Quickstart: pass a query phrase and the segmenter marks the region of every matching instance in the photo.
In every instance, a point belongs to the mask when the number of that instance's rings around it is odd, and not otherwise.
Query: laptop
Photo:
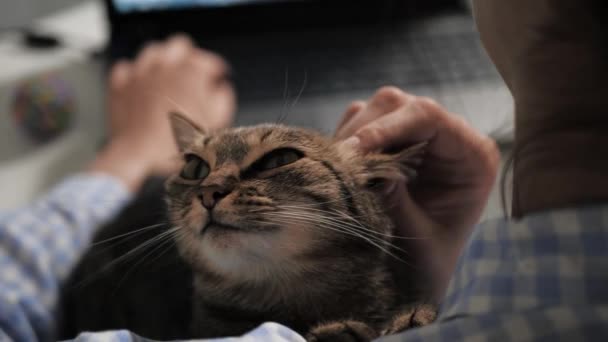
[[[188,33],[201,47],[220,53],[231,65],[239,100],[237,124],[242,125],[276,121],[285,114],[287,123],[331,132],[347,105],[353,100],[369,98],[379,86],[394,85],[415,94],[433,97],[453,112],[462,115],[480,130],[493,135],[512,126],[512,100],[480,43],[470,11],[464,2],[452,0],[415,1],[389,0],[370,1],[316,0],[105,0],[111,28],[109,61],[134,57],[147,42],[163,39],[176,32]]]

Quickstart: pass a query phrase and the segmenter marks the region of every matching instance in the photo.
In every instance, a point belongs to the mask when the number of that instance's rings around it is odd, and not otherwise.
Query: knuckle
[[[442,106],[435,100],[432,98],[423,96],[421,97],[417,97],[416,100],[420,107],[425,110],[429,112],[439,113],[444,112],[444,110]]]
[[[452,119],[461,120],[465,120],[459,116],[449,115],[446,109],[445,109],[435,100],[431,98],[427,97],[417,97],[415,102],[418,110],[424,119],[430,121],[434,121],[438,123],[442,122],[444,123]]]
[[[155,42],[151,42],[153,43],[149,43],[143,50],[142,49],[141,56],[147,56],[152,57],[150,56],[155,56],[157,52],[161,47],[161,43]]]
[[[383,140],[384,135],[384,127],[380,125],[377,121],[374,121],[359,129],[355,134],[365,146],[380,146]]]
[[[372,102],[373,102],[384,107],[396,107],[405,104],[408,98],[408,94],[398,88],[394,86],[385,86],[377,90],[373,97]]]
[[[359,111],[360,110],[365,106],[365,102],[361,100],[357,100],[350,103],[347,109],[347,114],[352,115]]]
[[[426,96],[417,96],[417,99],[423,103],[425,103],[430,106],[439,106],[438,102],[433,98]]]
[[[489,168],[493,170],[497,170],[500,163],[501,156],[498,146],[494,140],[487,136],[482,135],[481,144],[483,153],[486,158],[487,162]]]
[[[121,89],[125,86],[129,76],[130,68],[130,64],[125,61],[120,61],[115,64],[110,72],[109,81],[110,88],[116,90]]]
[[[361,100],[354,100],[356,101],[352,101],[349,105],[349,108],[359,108],[365,105],[365,101]]]
[[[190,60],[194,63],[198,63],[198,65],[203,66],[208,68],[212,68],[215,67],[215,62],[213,58],[207,53],[199,53],[195,54],[191,54],[188,56]]]
[[[405,94],[402,90],[395,86],[383,86],[376,91],[375,96],[377,97],[398,98],[404,96]]]
[[[208,68],[213,67],[214,63],[214,59],[213,58],[208,52],[201,50],[195,50],[187,56],[187,61],[192,64],[196,66],[204,68]]]
[[[183,33],[178,33],[169,38],[168,43],[173,44],[192,46],[193,44],[192,40],[191,39],[187,34]]]

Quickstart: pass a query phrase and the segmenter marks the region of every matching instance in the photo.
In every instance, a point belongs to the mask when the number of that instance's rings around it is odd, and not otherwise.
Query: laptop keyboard
[[[233,68],[233,77],[241,99],[251,99],[282,97],[287,88],[292,97],[303,89],[304,94],[308,95],[372,90],[384,85],[393,85],[406,89],[428,86],[444,86],[459,83],[497,79],[497,73],[482,47],[477,33],[473,31],[443,34],[400,34],[380,35],[366,39],[354,39],[328,44],[332,37],[301,46],[269,46],[242,44],[238,49],[224,51]],[[253,51],[244,55],[243,50]]]

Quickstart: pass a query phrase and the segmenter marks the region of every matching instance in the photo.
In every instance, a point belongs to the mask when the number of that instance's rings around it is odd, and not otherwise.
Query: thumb
[[[460,247],[458,243],[446,245],[444,239],[450,237],[449,233],[430,218],[424,210],[413,200],[403,183],[396,187],[394,194],[391,198],[393,205],[389,207],[389,213],[393,219],[396,226],[396,235],[412,239],[412,247],[417,259],[430,277],[430,293],[433,298],[438,300],[442,299],[449,282],[460,252]]]
[[[421,238],[426,238],[432,235],[435,230],[435,225],[425,212],[413,199],[407,189],[405,182],[396,182],[390,189],[391,193],[387,197],[388,210],[396,225],[396,234],[404,237]]]

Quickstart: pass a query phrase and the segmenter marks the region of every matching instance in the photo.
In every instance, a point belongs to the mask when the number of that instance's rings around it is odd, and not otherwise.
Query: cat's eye
[[[186,159],[186,163],[181,172],[180,177],[187,180],[201,180],[207,177],[210,172],[209,166],[204,160],[197,156],[192,154],[188,154],[185,158]]]
[[[288,148],[282,148],[273,151],[267,154],[259,160],[254,164],[254,168],[260,171],[270,170],[276,168],[290,164],[302,158],[303,154],[299,151],[294,149]]]

